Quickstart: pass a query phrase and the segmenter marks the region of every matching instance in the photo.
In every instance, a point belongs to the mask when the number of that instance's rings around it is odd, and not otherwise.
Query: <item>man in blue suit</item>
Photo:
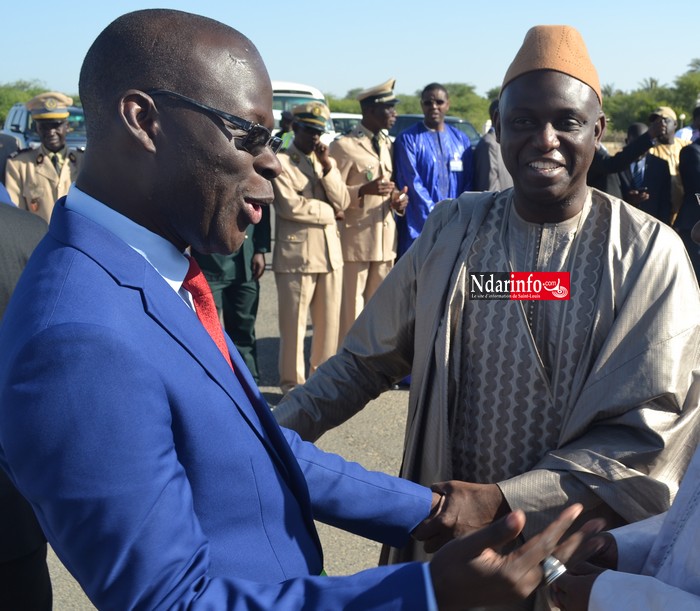
[[[458,499],[385,474],[373,473],[320,450],[277,425],[231,341],[200,323],[207,306],[189,282],[201,275],[185,254],[188,246],[202,253],[230,253],[240,248],[247,227],[260,221],[263,206],[273,203],[271,180],[280,170],[272,128],[272,89],[264,64],[253,44],[238,32],[210,19],[170,10],[146,10],[121,16],[101,33],[87,53],[80,75],[80,96],[86,112],[89,146],[77,184],[55,207],[48,236],[40,243],[16,289],[0,331],[0,465],[32,506],[50,544],[99,609],[299,609],[448,608],[527,596],[543,578],[539,562],[551,553],[581,508],[571,507],[541,535],[507,557],[490,550],[516,538],[525,521],[519,511],[473,535],[444,546],[430,564],[408,563],[337,578],[322,576],[323,560],[314,519],[393,545],[403,545],[412,534],[434,550],[462,531]],[[579,533],[557,548],[557,556],[565,562],[583,536]]]

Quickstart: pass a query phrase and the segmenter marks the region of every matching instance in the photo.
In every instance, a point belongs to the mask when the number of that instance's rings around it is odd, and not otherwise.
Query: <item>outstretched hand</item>
[[[452,539],[472,533],[490,524],[496,519],[505,515],[510,509],[499,487],[495,484],[477,484],[454,480],[435,484],[431,488],[434,494],[434,504],[430,515],[413,530],[413,538],[424,542],[424,550],[429,553],[435,552]]]
[[[607,569],[616,569],[618,562],[618,551],[616,541],[612,534],[605,532],[597,535],[578,548],[571,558],[567,567],[569,572],[561,577],[552,587],[551,592],[553,602],[564,611],[585,611],[588,607],[591,592],[596,578]]]
[[[564,563],[568,562],[579,546],[603,528],[603,522],[599,520],[590,521],[560,545],[559,540],[571,526],[582,510],[582,505],[576,504],[564,510],[556,520],[542,532],[508,555],[501,555],[496,550],[517,538],[526,523],[523,511],[517,511],[470,535],[447,544],[435,555],[430,564],[430,572],[439,609],[444,610],[508,603],[528,597],[542,582],[543,574],[540,562],[551,553]]]

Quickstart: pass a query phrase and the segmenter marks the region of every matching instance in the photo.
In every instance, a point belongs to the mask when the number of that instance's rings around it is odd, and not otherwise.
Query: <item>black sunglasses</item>
[[[275,154],[279,151],[283,143],[282,139],[271,135],[271,132],[265,127],[259,124],[251,122],[236,116],[203,104],[195,100],[181,94],[165,89],[155,89],[145,91],[149,96],[162,95],[185,102],[193,106],[213,114],[224,120],[239,129],[246,132],[246,136],[242,137],[240,144],[243,149],[253,155],[259,154],[265,146],[269,146]]]

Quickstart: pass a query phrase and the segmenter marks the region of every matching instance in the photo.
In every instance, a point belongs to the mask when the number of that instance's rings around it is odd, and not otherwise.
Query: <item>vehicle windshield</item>
[[[275,93],[273,96],[273,109],[281,111],[291,111],[294,106],[316,100],[325,103],[324,98],[318,98],[307,95],[296,95],[289,93]]]
[[[296,105],[303,104],[313,101],[318,101],[326,104],[325,99],[309,95],[289,93],[273,93],[273,111],[278,111],[274,113],[274,130],[279,129],[279,118],[282,111],[291,111]],[[333,123],[330,119],[326,125],[326,131],[330,132],[334,131]]]

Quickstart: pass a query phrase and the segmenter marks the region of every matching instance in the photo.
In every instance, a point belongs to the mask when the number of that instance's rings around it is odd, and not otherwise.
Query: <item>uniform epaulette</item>
[[[15,152],[8,156],[8,159],[12,159],[19,155],[19,154],[35,150],[31,147],[26,147],[24,148],[19,150]]]

